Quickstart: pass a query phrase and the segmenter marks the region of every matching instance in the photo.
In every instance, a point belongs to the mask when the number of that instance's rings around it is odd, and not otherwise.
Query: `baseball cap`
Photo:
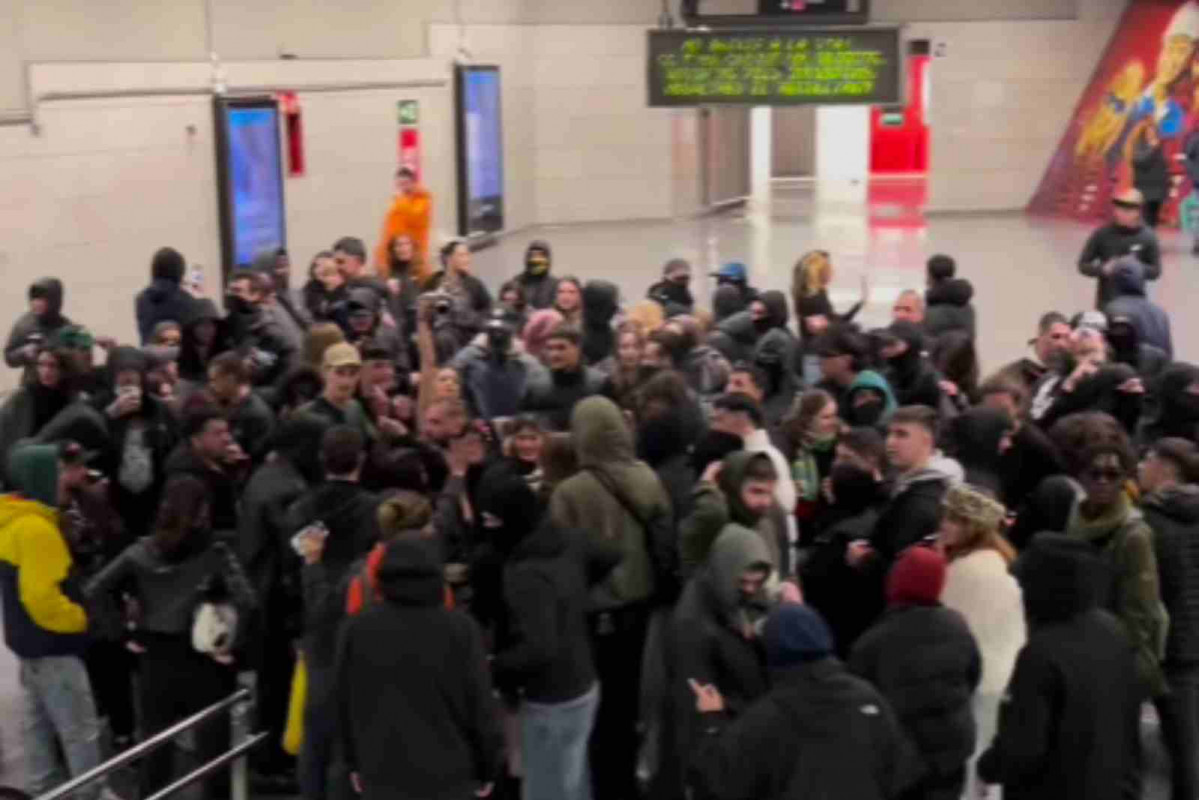
[[[716,272],[711,274],[715,277],[739,281],[747,281],[747,268],[745,264],[740,262],[729,262],[722,265]]]
[[[324,353],[323,365],[324,369],[333,369],[344,366],[361,366],[362,362],[360,354],[354,346],[348,343],[342,342],[329,347]]]
[[[1143,206],[1144,202],[1143,194],[1138,190],[1134,188],[1130,188],[1117,193],[1112,200],[1113,204],[1118,206],[1130,208],[1139,208]]]

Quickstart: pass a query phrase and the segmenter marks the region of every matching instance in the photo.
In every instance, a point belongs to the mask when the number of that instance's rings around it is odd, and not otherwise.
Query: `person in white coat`
[[[1000,704],[1020,650],[1025,644],[1026,632],[1021,589],[1009,570],[1016,553],[1001,533],[1007,510],[1002,504],[969,485],[959,483],[949,489],[943,502],[944,510],[937,541],[949,561],[946,584],[941,597],[942,604],[959,612],[964,616],[982,654],[983,670],[981,682],[974,699],[980,751],[992,740],[997,729]],[[980,794],[972,761],[969,771],[968,797],[999,797],[999,787],[990,787],[990,794]]]

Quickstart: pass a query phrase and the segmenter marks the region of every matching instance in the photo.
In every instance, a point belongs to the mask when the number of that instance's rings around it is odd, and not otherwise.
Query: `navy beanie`
[[[772,667],[785,667],[826,658],[833,652],[834,646],[832,634],[820,614],[810,607],[800,604],[783,604],[770,613],[765,624],[763,635],[768,664]]]

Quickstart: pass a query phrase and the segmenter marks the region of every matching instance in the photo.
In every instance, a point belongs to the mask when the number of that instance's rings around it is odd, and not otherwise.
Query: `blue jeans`
[[[65,782],[69,775],[74,778],[100,765],[99,725],[87,673],[82,659],[74,656],[54,656],[20,660],[19,675],[23,715],[22,724],[28,780],[27,791],[36,797]],[[103,784],[97,781],[79,790],[75,797],[94,798]],[[60,748],[66,760],[66,772],[58,756]]]
[[[521,734],[524,775],[522,793],[523,800],[592,800],[588,745],[599,703],[599,684],[595,683],[583,696],[561,703],[543,704],[526,701],[521,708]]]

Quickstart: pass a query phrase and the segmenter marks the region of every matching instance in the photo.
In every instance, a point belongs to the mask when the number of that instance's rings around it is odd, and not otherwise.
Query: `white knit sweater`
[[[941,597],[942,604],[958,611],[964,616],[978,644],[983,659],[983,675],[978,691],[982,694],[1001,694],[1005,689],[1014,668],[1016,658],[1026,639],[1026,628],[1020,588],[1004,560],[995,550],[979,550],[954,561],[948,565],[946,584]]]

